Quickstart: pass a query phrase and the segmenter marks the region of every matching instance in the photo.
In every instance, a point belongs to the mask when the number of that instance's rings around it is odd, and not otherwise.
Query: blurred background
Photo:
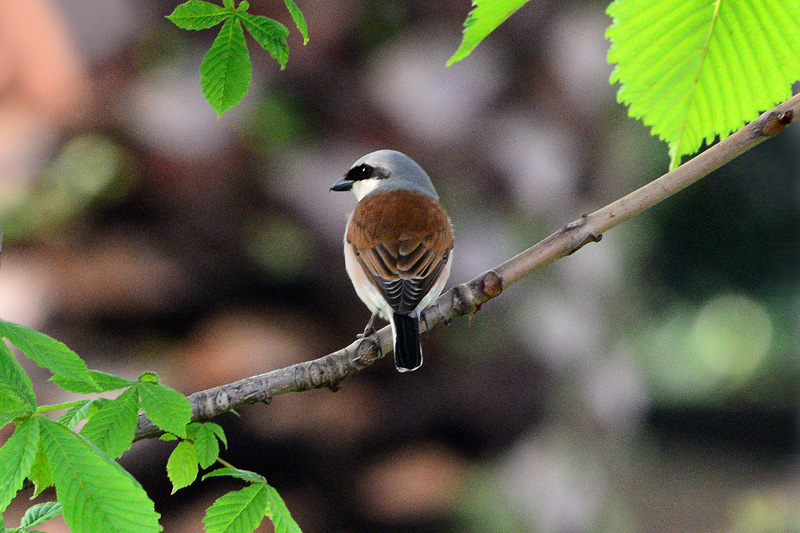
[[[179,2],[147,0],[0,0],[0,218],[5,236],[0,274],[0,316],[60,338],[94,367],[135,379],[144,370],[156,371],[166,383],[186,394],[323,355],[351,343],[369,318],[345,274],[340,241],[354,198],[327,190],[358,157],[377,148],[395,148],[411,156],[429,172],[453,221],[457,246],[450,287],[479,275],[585,213],[605,205],[667,171],[667,148],[615,101],[615,88],[608,85],[605,2],[530,1],[460,64],[443,66],[458,45],[469,1],[341,0],[301,3],[312,39],[305,47],[281,1],[254,0],[250,12],[274,17],[290,27],[290,58],[285,72],[248,37],[255,78],[244,101],[218,120],[199,90],[199,65],[216,32],[182,32],[164,18]],[[279,490],[305,532],[800,532],[800,474],[797,457],[800,324],[800,126],[793,126],[694,186],[517,285],[483,307],[472,326],[462,318],[424,338],[425,365],[414,374],[397,374],[389,357],[344,383],[341,390],[288,395],[217,418],[231,444],[222,457],[241,468],[259,471]],[[175,443],[138,442],[122,459],[155,500],[166,531],[201,532],[204,509],[238,482],[215,478],[171,495],[164,464]],[[44,382],[48,374],[26,361],[42,403],[75,399]],[[29,504],[23,493],[5,515],[13,527]],[[57,520],[43,529],[66,531]]]

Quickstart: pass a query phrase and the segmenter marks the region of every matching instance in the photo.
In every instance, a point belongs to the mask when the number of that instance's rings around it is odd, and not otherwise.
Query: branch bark
[[[706,176],[723,165],[783,130],[800,112],[800,94],[764,113],[757,119],[681,166],[614,202],[565,226],[545,239],[495,268],[466,283],[453,287],[422,313],[420,330],[423,334],[452,319],[479,311],[482,304],[497,296],[509,286],[537,270],[578,250],[588,243],[600,241],[603,233],[655,205]],[[300,363],[192,394],[188,398],[192,406],[194,421],[205,420],[236,408],[260,402],[268,404],[275,395],[326,387],[336,391],[343,380],[366,368],[391,351],[392,347],[391,333],[388,325],[371,337],[358,340],[345,348],[314,360]],[[140,413],[135,440],[159,436],[163,432]]]

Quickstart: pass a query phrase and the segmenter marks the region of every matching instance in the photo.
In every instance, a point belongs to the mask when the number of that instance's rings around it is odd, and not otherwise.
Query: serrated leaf
[[[0,413],[18,412],[23,411],[29,413],[33,411],[27,406],[27,403],[14,393],[0,389]],[[0,414],[0,417],[5,418],[2,414]],[[10,420],[6,419],[5,424]]]
[[[227,449],[227,440],[223,428],[219,425],[215,423],[207,421],[202,422],[193,422],[187,426],[187,434],[190,438],[194,439],[199,432],[205,430],[210,430],[223,444]]]
[[[69,430],[74,434],[93,451],[96,456],[102,460],[121,475],[129,480],[133,484],[143,489],[140,483],[126,470],[115,460],[110,457],[93,443],[78,433],[76,433],[72,430]]]
[[[138,386],[134,386],[106,404],[91,417],[81,431],[82,435],[91,441],[108,455],[113,458],[119,458],[131,445],[135,435],[139,405],[139,395]]]
[[[449,66],[467,57],[477,45],[511,15],[524,5],[529,0],[472,0],[473,9],[469,14],[464,23],[463,37],[458,49],[445,65]]]
[[[291,15],[293,20],[304,39],[303,44],[306,45],[309,39],[308,34],[307,24],[303,14],[299,8],[293,0],[285,0],[285,4]]]
[[[227,450],[228,445],[226,436],[224,431],[222,427],[215,423],[211,422],[205,422],[204,425],[209,428],[211,428],[213,432]]]
[[[178,5],[172,13],[165,17],[180,28],[190,30],[197,30],[210,28],[222,22],[233,14],[233,9],[230,7],[225,7],[199,0],[190,0],[182,4]]]
[[[230,9],[234,9],[234,0],[223,0],[223,3],[225,7]]]
[[[606,35],[610,39],[609,62],[616,63],[610,82],[620,81],[618,100],[629,105],[629,114],[652,128],[652,132],[668,143],[672,169],[679,165],[682,156],[696,152],[704,141],[710,145],[717,135],[722,139],[757,117],[759,113],[790,97],[792,83],[800,78],[800,19],[796,5],[784,0],[734,1],[678,0],[617,0],[610,5],[607,12],[614,20]]]
[[[35,459],[28,477],[34,485],[35,489],[32,499],[37,497],[42,491],[53,485],[52,474],[40,439],[37,449]]]
[[[15,416],[10,419],[6,418],[5,413],[17,412],[21,411],[29,413],[32,411],[22,399],[9,391],[4,391],[0,388],[0,418],[5,419],[3,425],[9,421],[17,417]]]
[[[8,411],[25,409],[31,411],[36,409],[37,401],[31,380],[5,342],[0,339],[0,411]]]
[[[39,525],[61,514],[62,510],[62,506],[59,502],[51,501],[34,505],[26,511],[21,521],[20,526],[22,528],[28,528]]]
[[[214,429],[209,425],[212,423],[190,423],[187,429],[188,437],[194,441],[197,456],[197,460],[202,468],[207,468],[213,464],[219,456],[219,444]]]
[[[191,421],[192,409],[186,397],[177,391],[161,384],[144,382],[137,386],[141,403],[147,417],[156,425],[163,430],[176,435],[182,438],[186,438],[186,425]]]
[[[0,449],[0,514],[4,511],[16,494],[21,488],[24,480],[28,475],[34,462],[39,440],[39,423],[35,417],[29,417],[18,426],[13,434]]]
[[[157,384],[160,383],[160,377],[154,372],[149,371],[145,372],[142,372],[139,376],[137,380],[138,382],[153,383]]]
[[[202,479],[204,480],[208,478],[226,476],[241,479],[253,483],[266,483],[266,479],[261,475],[251,471],[238,469],[236,468],[224,467],[205,474]]]
[[[220,497],[207,510],[203,522],[207,533],[250,533],[256,529],[263,519],[269,503],[269,496],[266,485],[262,483],[255,483],[236,491],[230,492]]]
[[[31,411],[27,409],[21,409],[23,410],[8,411],[0,413],[0,429],[7,424],[12,422],[17,419],[31,413]]]
[[[111,374],[94,370],[90,370],[90,373],[95,381],[101,388],[103,392],[108,392],[125,388],[134,384],[136,382]]]
[[[137,382],[96,370],[89,370],[89,374],[93,380],[93,384],[88,384],[82,381],[72,379],[61,376],[54,376],[48,379],[66,390],[73,392],[84,394],[95,392],[108,392],[129,387]]]
[[[54,421],[41,417],[41,437],[54,480],[58,501],[62,504],[64,518],[72,533],[115,532],[145,533],[162,531],[158,522],[159,514],[155,512],[153,503],[138,483],[111,460],[84,438]]]
[[[88,417],[109,402],[111,400],[100,398],[96,399],[83,400],[74,405],[58,418],[58,421],[71,429],[75,427],[80,422]]]
[[[284,501],[275,488],[267,484],[268,504],[266,512],[266,516],[272,521],[275,529],[275,533],[302,533],[300,527],[292,517]]]
[[[244,26],[253,37],[280,65],[283,70],[288,62],[289,47],[286,39],[289,33],[287,28],[279,22],[264,16],[260,16],[237,12],[237,17],[239,17]]]
[[[201,88],[206,99],[219,116],[242,100],[246,93],[252,77],[251,65],[243,31],[240,21],[235,18],[229,18],[222,27],[219,34],[206,54],[201,64],[200,75]]]
[[[0,336],[4,337],[21,350],[26,356],[34,361],[40,366],[49,370],[55,375],[85,383],[88,387],[94,386],[93,391],[99,391],[84,361],[74,352],[62,343],[44,334],[17,324],[0,320]]]
[[[173,486],[172,493],[173,494],[180,489],[190,485],[197,478],[198,472],[198,458],[194,443],[187,441],[180,441],[170,456],[167,463],[167,474]]]

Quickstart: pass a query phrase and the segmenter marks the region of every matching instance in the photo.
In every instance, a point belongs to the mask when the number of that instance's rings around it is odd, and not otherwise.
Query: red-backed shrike
[[[453,233],[447,214],[438,201],[438,196],[429,177],[417,163],[402,153],[390,150],[381,150],[369,154],[356,161],[347,173],[330,188],[334,191],[352,191],[358,202],[348,221],[344,239],[345,266],[357,294],[373,314],[363,334],[370,334],[375,317],[380,316],[389,322],[393,332],[395,365],[400,372],[416,370],[422,363],[419,329],[419,313],[439,296],[449,276],[452,261]]]

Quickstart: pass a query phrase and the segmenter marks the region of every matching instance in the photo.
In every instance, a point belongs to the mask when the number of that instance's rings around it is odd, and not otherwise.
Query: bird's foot
[[[377,318],[377,313],[371,315],[371,317],[366,326],[363,333],[357,335],[357,338],[360,339],[368,337],[373,335],[376,331],[374,327],[374,323],[376,316]]]

